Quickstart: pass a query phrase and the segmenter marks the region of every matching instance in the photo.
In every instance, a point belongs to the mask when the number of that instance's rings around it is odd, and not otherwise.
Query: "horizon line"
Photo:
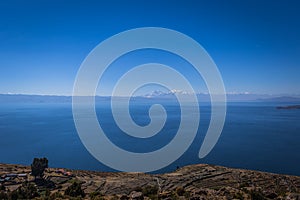
[[[300,98],[300,94],[290,93],[272,94],[264,93],[260,93],[238,92],[229,92],[225,94],[228,95],[246,95],[244,96],[252,95],[265,96],[284,97],[296,97]],[[39,96],[66,97],[73,97],[74,95],[55,94],[36,94],[28,93],[30,94],[24,93],[0,93],[0,95],[8,95],[15,96],[19,95],[28,96]],[[131,96],[124,96],[100,95],[77,95],[77,97],[118,97],[122,98],[129,97]],[[159,97],[159,95],[157,96],[150,96],[149,94],[146,94],[142,95],[135,95],[130,97],[141,97],[148,98],[155,97]],[[210,93],[195,93],[193,94],[200,95],[210,95]],[[164,93],[162,94],[171,95],[175,95],[175,93]],[[189,94],[179,94],[182,95],[191,95]]]

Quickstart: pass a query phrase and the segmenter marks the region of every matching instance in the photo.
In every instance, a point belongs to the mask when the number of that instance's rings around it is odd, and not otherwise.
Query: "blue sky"
[[[83,60],[94,47],[102,41],[115,34],[129,29],[148,26],[163,27],[179,31],[193,38],[203,46],[214,60],[220,71],[224,81],[225,87],[228,92],[248,92],[262,94],[300,94],[300,11],[300,4],[298,0],[240,1],[236,0],[222,1],[162,1],[156,0],[146,1],[33,1],[0,1],[0,93],[50,94],[63,95],[71,95],[76,74]],[[108,80],[107,85],[103,84],[103,94],[105,95],[111,86]],[[199,92],[206,90],[201,85]],[[158,56],[158,61],[165,58]]]

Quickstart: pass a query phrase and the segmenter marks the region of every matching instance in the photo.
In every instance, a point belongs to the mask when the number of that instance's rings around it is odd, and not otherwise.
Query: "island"
[[[284,109],[288,110],[295,109],[300,109],[300,105],[290,105],[288,106],[278,106],[275,108],[280,109]]]

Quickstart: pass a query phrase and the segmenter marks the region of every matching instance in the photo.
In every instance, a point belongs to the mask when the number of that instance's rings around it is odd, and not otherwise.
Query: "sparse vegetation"
[[[0,199],[8,199],[8,194],[3,191],[1,191],[0,194]]]
[[[153,197],[153,196],[157,196],[158,192],[158,187],[156,186],[152,186],[148,185],[144,187],[143,187],[141,192],[142,192],[144,196]]]
[[[178,187],[177,187],[175,191],[177,196],[183,196],[187,199],[191,198],[190,197],[190,193],[187,191],[181,186],[180,186]]]
[[[43,179],[36,179],[32,176],[26,176],[30,171],[30,167],[19,166],[0,164],[1,173],[0,194],[0,199],[6,199],[10,200],[19,199],[27,199],[46,200],[63,199],[78,200],[82,199],[101,200],[114,200],[118,199],[125,200],[132,199],[136,200],[147,199],[156,200],[160,199],[179,200],[189,199],[193,200],[204,199],[251,199],[255,200],[280,198],[285,199],[294,199],[299,197],[300,177],[275,175],[278,181],[272,182],[273,174],[226,168],[218,166],[214,166],[215,170],[208,172],[206,168],[212,168],[208,165],[201,165],[182,167],[174,173],[162,174],[156,174],[155,177],[150,174],[116,173],[112,173],[92,172],[76,170],[72,171],[73,177],[60,172],[67,170],[59,169],[51,169],[44,172]],[[159,177],[159,182],[161,189],[159,189],[156,177]],[[193,180],[191,184],[191,177]]]
[[[56,193],[52,193],[50,196],[50,198],[51,200],[54,199],[52,200],[56,199],[54,200],[59,199],[64,199],[64,195],[63,195],[59,192],[54,192]]]
[[[79,196],[84,197],[85,195],[85,194],[81,187],[81,184],[77,182],[73,182],[65,191],[64,193],[66,193],[64,194],[72,197],[77,197]]]
[[[5,191],[6,188],[5,187],[2,183],[0,186],[0,191]]]
[[[33,183],[25,182],[17,189],[10,193],[10,198],[8,199],[32,199],[36,197],[39,197],[40,195],[37,190],[36,186]]]
[[[99,191],[95,191],[91,193],[90,192],[89,196],[91,200],[97,200],[103,198],[103,193],[102,195]]]
[[[252,191],[250,192],[251,198],[253,200],[265,200],[266,199],[263,194],[259,191]]]
[[[232,196],[234,197],[232,198],[236,199],[243,200],[244,198],[242,193],[240,192],[238,192]]]
[[[111,200],[119,200],[119,197],[117,195],[113,195],[110,199]]]
[[[181,187],[177,187],[176,189],[176,193],[178,196],[182,196],[186,193],[185,192],[184,188],[180,186]]]

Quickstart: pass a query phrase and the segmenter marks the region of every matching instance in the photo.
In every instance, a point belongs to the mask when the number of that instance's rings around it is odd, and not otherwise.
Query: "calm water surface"
[[[221,137],[212,152],[206,157],[200,160],[197,155],[210,121],[210,106],[204,103],[200,105],[201,119],[197,136],[193,143],[186,153],[174,163],[158,172],[172,171],[178,166],[197,163],[207,163],[232,167],[259,170],[278,173],[300,175],[300,110],[277,110],[276,105],[287,105],[280,103],[259,103],[228,103],[226,122]],[[44,103],[26,104],[15,103],[11,104],[6,103],[0,105],[0,163],[8,163],[31,164],[33,157],[48,157],[51,167],[61,167],[78,169],[114,171],[108,167],[100,163],[90,155],[81,142],[78,136],[74,125],[70,103],[54,103],[50,104]],[[168,114],[167,122],[161,132],[149,139],[141,139],[133,138],[123,133],[116,125],[111,114],[109,103],[105,101],[97,103],[96,107],[97,113],[104,120],[99,122],[112,142],[127,150],[137,152],[144,152],[156,150],[167,144],[175,136],[180,120],[180,109],[176,103],[162,102]],[[133,120],[140,125],[147,125],[150,121],[148,114],[148,108],[154,102],[136,101],[131,103],[130,110]]]

